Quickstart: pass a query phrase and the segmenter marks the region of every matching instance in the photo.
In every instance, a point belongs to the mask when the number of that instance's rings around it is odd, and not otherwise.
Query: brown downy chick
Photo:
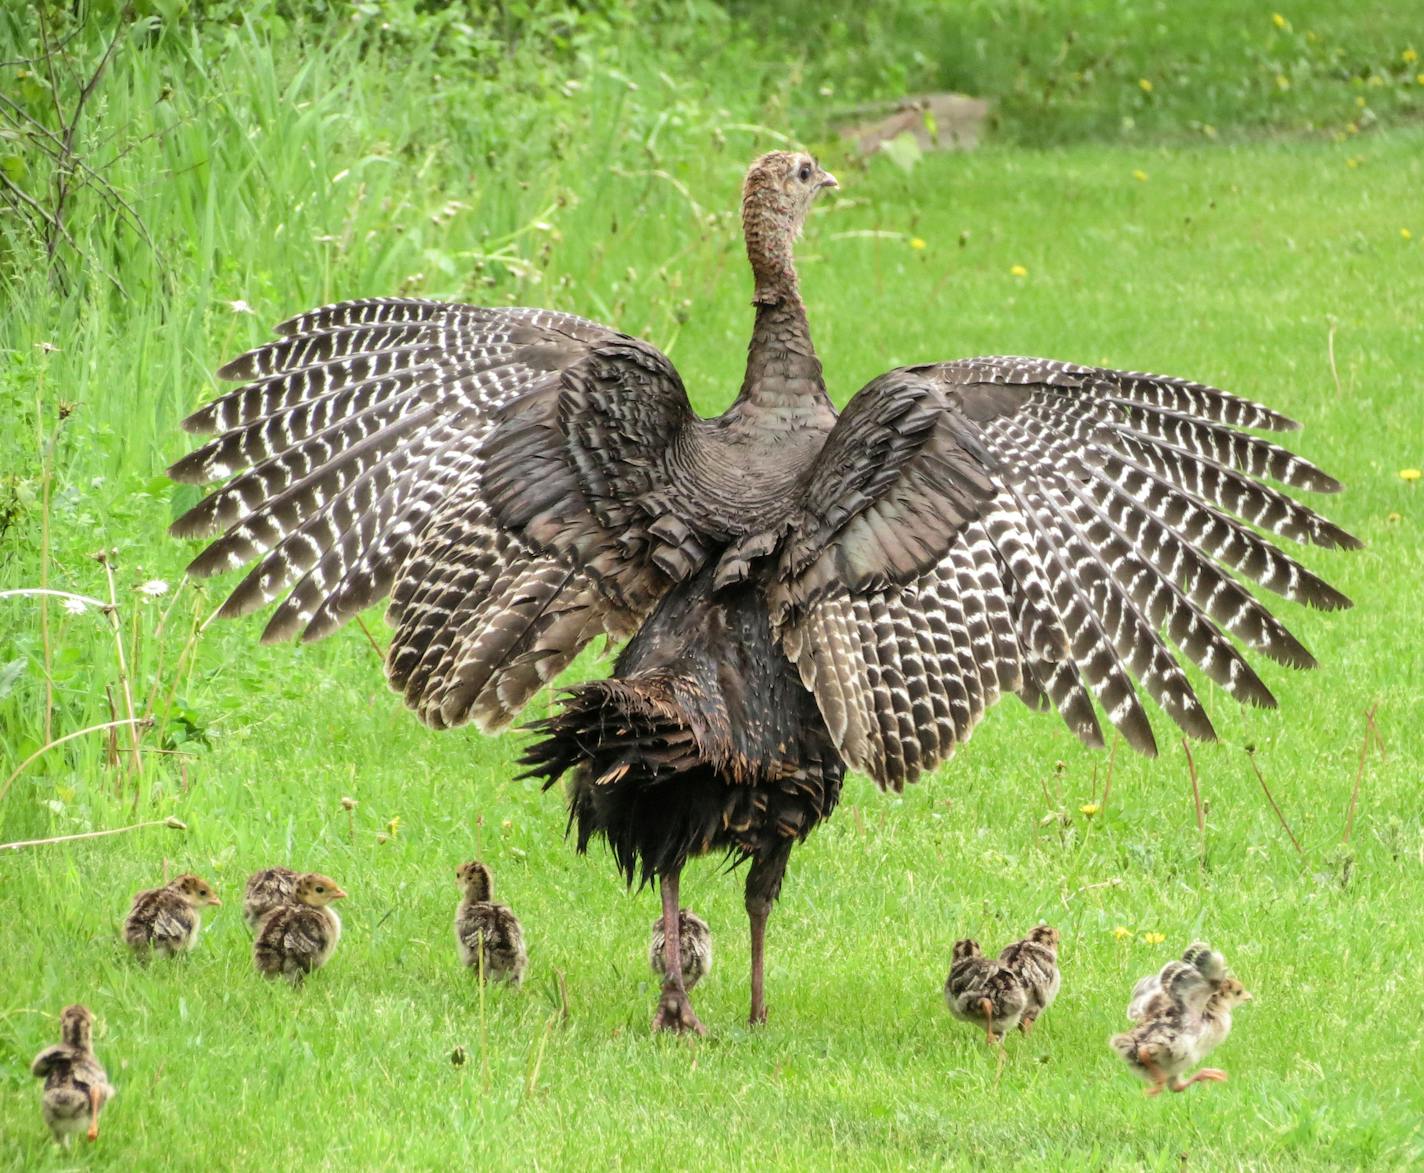
[[[1025,938],[1006,947],[999,955],[999,961],[1005,965],[1017,976],[1025,988],[1026,1004],[1018,1028],[1027,1035],[1037,1019],[1055,1000],[1061,984],[1061,976],[1057,961],[1057,952],[1061,934],[1055,928],[1041,924],[1030,931]]]
[[[1150,1007],[1151,1014],[1130,1031],[1112,1037],[1110,1045],[1137,1075],[1148,1082],[1147,1095],[1158,1095],[1164,1086],[1178,1093],[1198,1081],[1225,1081],[1227,1073],[1215,1068],[1202,1068],[1186,1080],[1182,1077],[1225,1039],[1231,1028],[1233,1007],[1251,998],[1237,980],[1228,977],[1213,985],[1195,965],[1172,961],[1161,973],[1161,989]]]
[[[974,939],[962,939],[953,946],[952,964],[945,986],[945,999],[951,1013],[957,1018],[983,1028],[989,1045],[998,1042],[1018,1024],[1028,1005],[1028,994],[1018,976],[1000,961],[985,957]]]
[[[268,977],[283,976],[295,984],[327,962],[340,940],[341,920],[329,904],[345,897],[346,893],[330,878],[317,872],[299,876],[293,894],[293,903],[272,908],[261,922],[253,944],[253,960],[258,971]]]
[[[484,981],[503,981],[520,985],[528,962],[520,921],[507,906],[492,901],[493,885],[491,870],[480,861],[469,861],[459,867],[456,874],[463,893],[456,911],[454,931],[462,964],[482,974]]]
[[[218,906],[222,903],[208,883],[193,874],[183,874],[160,888],[142,891],[135,896],[123,929],[124,940],[140,959],[146,960],[152,951],[169,958],[190,950],[196,942],[201,928],[200,909],[205,906]]]
[[[710,929],[706,922],[690,910],[682,908],[679,912],[679,946],[685,991],[690,991],[712,968],[713,955]],[[665,927],[663,918],[659,917],[653,922],[649,956],[650,967],[661,980],[665,981],[667,976]]]
[[[90,1142],[98,1138],[100,1111],[115,1092],[92,1049],[92,1014],[84,1005],[77,1004],[65,1007],[60,1016],[61,1042],[42,1051],[32,1061],[31,1074],[44,1080],[42,1107],[44,1118],[56,1142],[65,1146],[73,1136],[84,1130]]]
[[[255,872],[248,879],[244,893],[243,916],[249,928],[255,932],[262,918],[276,907],[293,903],[297,883],[301,874],[291,869],[278,866]]]
[[[1227,964],[1222,954],[1212,949],[1206,942],[1193,942],[1184,952],[1180,962],[1170,962],[1158,973],[1145,976],[1135,984],[1127,1012],[1129,1020],[1137,1022],[1165,1013],[1172,1000],[1163,995],[1163,978],[1178,964],[1185,964],[1197,970],[1214,990],[1227,975]]]

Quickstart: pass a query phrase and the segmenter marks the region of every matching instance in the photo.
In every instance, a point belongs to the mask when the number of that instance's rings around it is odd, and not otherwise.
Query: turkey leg
[[[754,858],[749,868],[745,888],[745,906],[749,917],[751,938],[751,1001],[748,1024],[755,1026],[766,1023],[767,1015],[764,994],[764,940],[766,924],[773,904],[779,893],[790,851],[789,846],[767,859]]]
[[[657,1011],[652,1022],[652,1030],[690,1031],[703,1035],[707,1032],[696,1016],[684,985],[679,926],[679,871],[660,875],[660,890],[662,895],[665,948],[666,977],[661,993]]]

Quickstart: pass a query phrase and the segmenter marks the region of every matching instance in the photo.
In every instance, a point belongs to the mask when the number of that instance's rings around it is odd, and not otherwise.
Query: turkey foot
[[[697,1018],[687,993],[671,982],[663,987],[657,1011],[652,1022],[652,1031],[690,1032],[700,1035],[706,1035],[706,1029]]]

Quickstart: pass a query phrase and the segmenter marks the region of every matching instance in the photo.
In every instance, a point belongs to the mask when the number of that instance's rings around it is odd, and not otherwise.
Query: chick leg
[[[666,976],[652,1025],[653,1030],[689,1031],[705,1035],[705,1029],[695,1015],[684,984],[679,931],[679,872],[674,871],[660,876],[665,947]]]
[[[745,905],[749,919],[751,939],[751,1002],[748,1022],[751,1026],[766,1023],[767,1015],[764,994],[764,941],[766,924],[773,904],[779,893],[789,855],[789,846],[768,858],[754,858],[748,870],[745,888]]]
[[[1020,1019],[1019,1028],[1024,1035],[1029,1035],[1036,1020],[1034,1016],[1026,1014]]]
[[[1152,1082],[1145,1090],[1145,1094],[1150,1097],[1159,1095],[1167,1082],[1167,1076],[1157,1066],[1154,1060],[1154,1054],[1150,1049],[1143,1047],[1138,1050],[1138,1059],[1148,1074]]]
[[[979,1008],[984,1016],[986,1036],[986,1044],[992,1046],[999,1041],[993,1030],[993,1002],[987,998],[982,998],[979,1003]]]
[[[90,1124],[86,1134],[88,1140],[92,1142],[98,1139],[99,1131],[99,1115],[102,1099],[100,1089],[92,1085],[88,1090],[88,1095],[90,1106]]]
[[[1221,1069],[1209,1068],[1203,1068],[1187,1079],[1174,1081],[1170,1088],[1175,1092],[1182,1092],[1194,1083],[1201,1081],[1224,1082],[1228,1079],[1227,1073]]]

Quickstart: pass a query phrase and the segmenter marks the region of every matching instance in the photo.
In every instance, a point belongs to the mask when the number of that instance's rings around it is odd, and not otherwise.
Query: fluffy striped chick
[[[340,918],[330,905],[334,901],[345,898],[346,894],[331,878],[318,873],[307,873],[299,876],[294,889],[292,903],[275,907],[261,920],[253,945],[254,964],[258,972],[268,977],[283,976],[296,985],[328,961],[340,939],[342,927]]]
[[[1021,1031],[1028,1034],[1037,1018],[1052,1005],[1060,989],[1061,977],[1057,959],[1057,954],[1060,937],[1058,930],[1045,924],[1039,924],[1025,938],[1006,947],[999,955],[999,960],[1017,976],[1024,987],[1026,998],[1026,1005],[1018,1024]]]
[[[285,867],[277,866],[255,872],[248,879],[244,893],[243,916],[249,928],[255,932],[263,917],[276,908],[294,903],[295,889],[302,874]]]
[[[190,950],[197,941],[201,928],[201,909],[206,906],[220,906],[221,902],[210,885],[196,875],[189,873],[177,877],[162,887],[136,893],[123,928],[123,939],[140,960],[147,960],[151,953],[172,957]]]
[[[713,959],[712,941],[708,924],[690,909],[680,909],[678,938],[680,959],[685,990],[689,991],[711,970]],[[668,970],[666,951],[667,941],[664,918],[658,917],[653,923],[649,954],[650,967],[660,980],[666,981]]]
[[[1201,1068],[1189,1077],[1183,1077],[1224,1041],[1231,1029],[1233,1008],[1252,998],[1237,979],[1227,977],[1214,986],[1199,969],[1184,962],[1171,962],[1161,974],[1161,997],[1154,1005],[1157,1011],[1130,1031],[1111,1037],[1110,1045],[1136,1074],[1148,1083],[1146,1094],[1156,1096],[1165,1086],[1177,1093],[1200,1081],[1224,1082],[1228,1075],[1218,1068]]]
[[[43,1081],[42,1110],[45,1121],[57,1143],[67,1146],[72,1137],[83,1131],[91,1142],[98,1138],[100,1112],[115,1091],[92,1049],[92,1014],[83,1004],[65,1007],[60,1016],[61,1042],[43,1050],[32,1060],[31,1073]]]
[[[1129,1020],[1136,1023],[1164,1013],[1170,1007],[1171,999],[1163,993],[1163,980],[1177,962],[1169,962],[1161,971],[1143,977],[1135,984],[1127,1010]],[[1223,955],[1205,942],[1198,941],[1189,945],[1182,955],[1181,962],[1198,970],[1211,986],[1214,991],[1227,976],[1227,966]]]
[[[962,938],[953,945],[952,962],[944,990],[947,1005],[954,1017],[982,1028],[990,1045],[1001,1042],[1003,1037],[1018,1025],[1028,1005],[1028,994],[1021,979],[1001,961],[984,956],[977,941]]]
[[[507,982],[517,986],[521,983],[528,962],[520,921],[507,906],[493,901],[493,881],[490,869],[480,861],[468,861],[457,869],[456,876],[463,893],[455,915],[454,929],[461,962],[487,981]]]

